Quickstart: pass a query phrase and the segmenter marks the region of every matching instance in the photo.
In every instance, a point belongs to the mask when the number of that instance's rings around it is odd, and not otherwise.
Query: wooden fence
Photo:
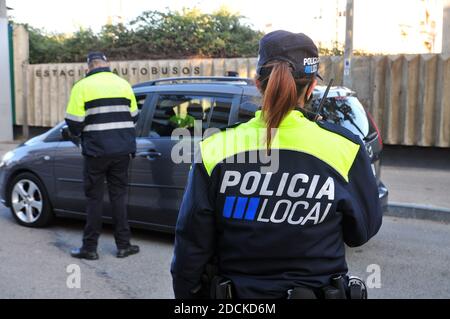
[[[450,147],[450,55],[411,55],[354,57],[351,69],[353,88],[363,103],[373,115],[381,130],[384,142],[388,144]],[[63,119],[71,88],[75,82],[84,76],[86,64],[40,64],[26,66],[26,80],[21,76],[22,70],[18,68],[16,80],[16,104],[15,115],[17,125],[23,124],[23,97],[27,102],[27,123],[31,126],[51,127]],[[256,58],[238,58],[236,59],[202,59],[111,62],[112,69],[133,84],[163,77],[189,76],[196,75],[210,76],[215,75],[222,76],[228,71],[237,71],[241,77],[255,77]],[[343,65],[343,57],[322,57],[320,71],[326,81],[333,77],[337,85],[342,85]]]

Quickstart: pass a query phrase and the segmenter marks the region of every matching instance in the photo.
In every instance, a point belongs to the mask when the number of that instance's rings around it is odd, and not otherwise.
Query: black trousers
[[[105,179],[106,179],[112,211],[112,216],[114,224],[114,235],[116,244],[119,250],[130,246],[130,239],[131,235],[127,215],[127,194],[128,170],[130,159],[130,155],[116,157],[105,157],[97,158],[84,156],[84,182],[85,194],[87,198],[87,208],[86,206],[87,219],[83,237],[83,248],[89,251],[96,251],[98,242],[102,227],[102,219],[104,195]]]

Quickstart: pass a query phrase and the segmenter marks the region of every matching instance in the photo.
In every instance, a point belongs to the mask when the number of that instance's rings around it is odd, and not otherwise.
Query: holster
[[[330,285],[323,288],[324,299],[347,299],[347,278],[339,275],[340,276],[335,276],[331,278],[331,280]]]
[[[196,298],[203,299],[232,299],[233,295],[233,286],[231,280],[225,278],[219,275],[217,264],[216,260],[211,261],[213,262],[206,264],[205,271],[202,276],[200,285],[192,290],[191,292]]]
[[[287,291],[288,296],[287,299],[318,299],[316,293],[312,289],[304,287],[296,287]]]
[[[217,277],[218,273],[218,268],[216,263],[215,262],[211,262],[206,265],[204,273],[202,275],[200,284],[191,291],[191,292],[196,299],[210,299],[213,289],[214,285],[212,284],[215,277]]]
[[[225,278],[220,276],[215,276],[212,280],[211,284],[210,297],[212,299],[232,299],[233,297],[233,286],[231,280]]]

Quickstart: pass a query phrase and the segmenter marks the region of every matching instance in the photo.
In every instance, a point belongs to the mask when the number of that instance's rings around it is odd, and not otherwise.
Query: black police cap
[[[102,60],[106,62],[107,62],[107,59],[105,55],[101,52],[92,52],[88,54],[87,58],[87,62],[88,64],[92,62],[94,60]]]
[[[265,75],[269,70],[263,67],[274,60],[287,61],[293,69],[293,74],[295,78],[305,78],[317,76],[322,79],[318,73],[320,60],[317,46],[314,43],[309,37],[302,33],[294,33],[282,30],[278,30],[267,34],[260,41],[257,71],[258,76]]]

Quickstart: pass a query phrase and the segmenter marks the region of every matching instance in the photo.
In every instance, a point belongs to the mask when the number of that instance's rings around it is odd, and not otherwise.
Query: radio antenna
[[[317,111],[314,117],[314,121],[318,121],[318,120],[320,117],[320,113],[321,113],[326,99],[330,90],[332,85],[333,85],[334,79],[331,79],[322,98]]]

